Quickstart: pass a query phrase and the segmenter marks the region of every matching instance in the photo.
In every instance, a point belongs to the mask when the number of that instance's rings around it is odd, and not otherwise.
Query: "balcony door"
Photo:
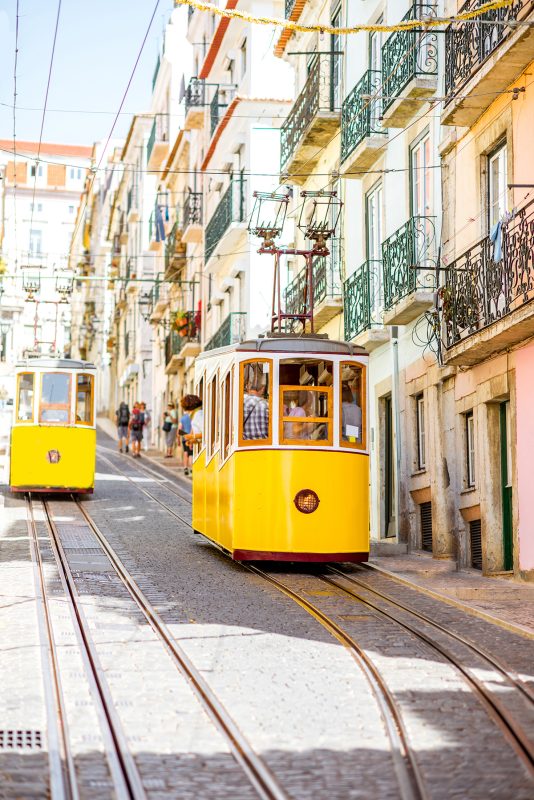
[[[382,127],[380,119],[382,115],[383,104],[382,95],[387,93],[388,90],[387,85],[382,88],[382,44],[383,40],[382,33],[378,31],[374,31],[369,34],[369,69],[371,73],[369,84],[371,91],[372,98],[370,101],[370,127],[371,131],[380,131]],[[383,23],[383,17],[379,17],[376,24],[379,25]]]
[[[374,186],[366,196],[366,237],[367,259],[369,263],[369,284],[371,320],[375,323],[379,321],[384,302],[383,297],[383,275],[382,264],[383,216],[382,210],[383,192],[383,187],[381,182]]]
[[[342,60],[342,56],[340,55],[342,48],[342,42],[341,35],[333,33],[330,37],[330,45],[331,53],[330,57],[331,83],[331,110],[333,111],[341,109]],[[331,26],[338,28],[341,26],[342,15],[341,12],[341,5],[334,12],[331,18]]]
[[[431,254],[430,249],[434,241],[433,210],[433,171],[431,163],[431,142],[429,133],[424,133],[412,147],[410,151],[411,214],[413,221],[413,253],[414,263],[420,266],[431,266],[430,259]]]
[[[489,233],[494,227],[503,216],[506,210],[507,176],[507,147],[504,143],[488,157],[488,200],[489,222]]]

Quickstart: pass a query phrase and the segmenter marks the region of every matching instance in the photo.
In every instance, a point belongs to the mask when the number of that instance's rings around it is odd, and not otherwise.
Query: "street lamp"
[[[302,191],[300,195],[303,201],[301,207],[298,227],[302,232],[307,240],[315,242],[314,250],[318,256],[321,252],[328,255],[327,242],[334,234],[341,214],[342,203],[337,196],[337,191]]]
[[[56,290],[60,296],[59,303],[66,304],[70,301],[68,298],[72,295],[73,289],[73,284],[74,282],[73,277],[70,273],[69,275],[58,276],[56,279]]]
[[[265,253],[275,253],[275,240],[281,233],[284,227],[289,199],[289,194],[270,193],[254,191],[253,196],[255,200],[248,226],[248,231],[253,235],[263,240],[260,252]]]
[[[138,301],[138,305],[140,313],[142,317],[145,322],[149,320],[152,314],[153,308],[153,301],[151,292],[144,292],[140,297]]]
[[[39,292],[40,286],[40,275],[29,275],[25,272],[23,275],[23,289],[26,293],[26,297],[25,302],[36,302],[35,294]]]

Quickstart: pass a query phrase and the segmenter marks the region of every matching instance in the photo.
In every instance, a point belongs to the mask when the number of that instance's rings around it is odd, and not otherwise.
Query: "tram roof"
[[[65,369],[96,370],[95,366],[92,362],[70,359],[40,357],[30,358],[32,357],[17,361],[16,368],[18,369],[22,368],[31,369],[37,367],[47,369]]]
[[[282,353],[301,353],[353,355],[369,355],[364,348],[348,342],[332,340],[320,335],[307,334],[303,336],[282,335],[261,337],[244,341],[225,347],[203,352],[196,358],[207,358],[220,352],[248,351]]]

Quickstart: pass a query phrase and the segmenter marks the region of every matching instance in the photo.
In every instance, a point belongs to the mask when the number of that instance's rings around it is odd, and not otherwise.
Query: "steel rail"
[[[50,774],[50,796],[56,800],[67,798],[71,800],[79,800],[73,757],[71,752],[65,703],[61,686],[59,662],[48,595],[46,589],[46,581],[36,522],[30,497],[26,495],[27,519],[28,531],[30,535],[30,547],[32,559],[36,573],[36,587],[38,594],[38,617],[41,643],[46,639],[48,644],[47,649],[47,658],[43,658],[43,674],[48,727]],[[53,700],[50,695],[49,684],[52,684]]]
[[[319,576],[322,581],[337,588],[405,629],[423,641],[457,669],[478,697],[489,716],[499,728],[525,766],[532,777],[534,777],[534,749],[528,737],[520,725],[516,723],[500,701],[485,686],[470,668],[466,667],[445,647],[410,624],[400,619],[395,615],[329,577]]]
[[[377,668],[354,640],[331,619],[312,604],[275,579],[253,566],[242,564],[243,567],[258,575],[275,586],[308,612],[336,638],[349,649],[368,681],[379,706],[391,745],[393,760],[403,800],[425,800],[428,796],[413,753],[410,747],[398,706]],[[144,488],[140,486],[128,475],[105,457],[100,456],[126,477],[139,489],[164,508],[172,515],[192,529],[191,523]]]
[[[471,640],[447,628],[430,617],[406,605],[397,599],[385,594],[377,589],[369,586],[364,582],[351,575],[349,575],[336,567],[329,567],[329,570],[375,595],[418,618],[441,632],[463,644],[489,663],[499,672],[517,689],[524,695],[527,700],[534,704],[534,692],[528,685],[523,682],[517,673],[508,669],[503,663]]]
[[[197,698],[209,717],[225,738],[236,761],[241,766],[260,798],[264,800],[289,800],[288,796],[265,763],[254,750],[201,674],[178,643],[151,603],[147,599],[124,565],[122,561],[80,500],[71,496],[92,530],[123,584],[160,640],[164,643],[179,670],[191,686]],[[159,501],[137,484],[135,488],[140,488],[151,498]],[[161,503],[171,513],[177,514]]]
[[[113,706],[112,700],[92,640],[69,564],[57,529],[46,500],[41,500],[44,516],[44,520],[49,532],[50,542],[66,595],[69,599],[83,661],[95,703],[95,707],[101,722],[101,729],[106,749],[106,756],[118,798],[132,800],[147,800],[141,779],[134,761],[128,749],[122,728]],[[33,506],[32,494],[28,493],[29,499]]]

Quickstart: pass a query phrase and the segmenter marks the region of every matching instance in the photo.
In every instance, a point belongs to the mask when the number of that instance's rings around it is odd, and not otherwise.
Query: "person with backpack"
[[[132,453],[133,457],[140,457],[141,444],[143,437],[143,433],[144,421],[142,412],[139,404],[137,401],[134,405],[129,424],[130,435],[132,442]]]
[[[123,446],[127,454],[129,450],[129,428],[130,412],[127,403],[123,401],[120,403],[119,408],[116,412],[116,421],[117,427],[119,452],[123,453]]]

